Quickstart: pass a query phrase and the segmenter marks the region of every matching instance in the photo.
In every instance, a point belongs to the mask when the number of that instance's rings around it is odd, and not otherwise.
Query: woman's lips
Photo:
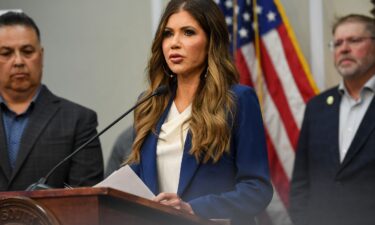
[[[181,63],[183,61],[183,57],[181,55],[177,54],[173,54],[169,56],[170,61],[173,63]]]

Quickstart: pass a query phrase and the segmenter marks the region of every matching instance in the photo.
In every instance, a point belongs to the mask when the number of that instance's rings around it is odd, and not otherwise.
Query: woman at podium
[[[229,36],[223,14],[213,0],[171,0],[165,9],[155,35],[147,68],[149,85],[145,95],[149,94],[165,84],[168,88],[167,94],[155,97],[141,105],[135,112],[135,122],[134,126],[136,134],[132,152],[128,161],[132,164],[132,168],[143,181],[156,195],[155,201],[206,218],[229,219],[233,225],[248,224],[255,224],[254,217],[266,208],[271,199],[273,191],[270,181],[264,130],[258,99],[253,89],[238,84],[238,73],[231,59],[229,51]]]

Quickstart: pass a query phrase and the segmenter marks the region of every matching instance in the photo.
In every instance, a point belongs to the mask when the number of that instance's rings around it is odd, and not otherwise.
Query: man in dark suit
[[[54,95],[41,83],[43,62],[43,49],[40,42],[40,34],[38,28],[32,19],[23,13],[8,12],[0,16],[0,160],[0,191],[23,190],[47,174],[53,167],[96,133],[97,120],[96,113],[91,110]],[[102,180],[103,176],[103,159],[99,140],[96,140],[85,149],[77,154],[70,160],[57,169],[48,180],[47,184],[53,187],[62,187],[66,184],[73,186],[90,186]]]
[[[375,224],[375,101],[374,97],[375,87],[375,23],[373,19],[362,15],[349,15],[338,19],[333,28],[333,40],[331,44],[334,55],[335,66],[342,77],[342,81],[339,86],[324,92],[310,101],[307,106],[300,135],[292,180],[290,200],[291,205],[290,210],[292,218],[296,225],[306,224],[311,225],[366,225]]]

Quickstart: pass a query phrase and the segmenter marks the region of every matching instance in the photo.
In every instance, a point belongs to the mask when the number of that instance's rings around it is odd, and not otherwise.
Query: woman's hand
[[[152,200],[158,202],[164,205],[171,206],[179,210],[190,213],[190,214],[194,214],[194,212],[191,207],[189,203],[183,201],[177,194],[173,193],[164,193],[164,192],[159,194]]]

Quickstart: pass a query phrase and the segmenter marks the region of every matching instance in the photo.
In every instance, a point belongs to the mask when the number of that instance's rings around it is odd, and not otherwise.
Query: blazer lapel
[[[339,172],[343,170],[343,169],[354,157],[359,151],[361,148],[366,142],[372,132],[374,131],[375,127],[375,97],[374,97],[371,102],[363,119],[351,144],[342,164]]]
[[[32,114],[30,118],[22,136],[20,147],[14,170],[12,176],[12,180],[16,176],[31,150],[43,130],[48,123],[53,117],[57,111],[59,107],[56,107],[56,104],[53,104],[53,101],[59,101],[57,97],[56,97],[44,86],[43,86],[35,103]]]
[[[334,171],[333,170],[334,174],[340,166],[339,145],[339,109],[340,105],[341,97],[339,93],[335,87],[329,97],[333,97],[334,101],[332,105],[327,105],[328,109],[325,113],[321,115],[322,119],[321,121],[324,121],[324,124],[321,124],[321,126],[328,126],[326,135],[325,140],[326,140],[331,143],[331,142],[335,142],[334,144],[330,144],[331,147],[329,149],[332,160]],[[315,112],[318,113],[320,112]]]
[[[143,181],[150,190],[156,195],[158,192],[157,172],[156,161],[156,151],[157,139],[157,135],[151,132],[148,136],[143,145],[143,147],[141,153],[141,177]]]
[[[180,196],[182,196],[184,192],[187,188],[193,177],[200,165],[197,161],[195,157],[196,156],[191,155],[189,152],[191,148],[191,134],[192,133],[188,132],[185,143],[184,147],[184,151],[182,160],[180,172],[180,176],[177,194]]]
[[[0,167],[3,171],[5,175],[9,180],[12,172],[11,169],[9,162],[9,158],[7,145],[6,136],[4,128],[2,116],[2,112],[0,110]]]

